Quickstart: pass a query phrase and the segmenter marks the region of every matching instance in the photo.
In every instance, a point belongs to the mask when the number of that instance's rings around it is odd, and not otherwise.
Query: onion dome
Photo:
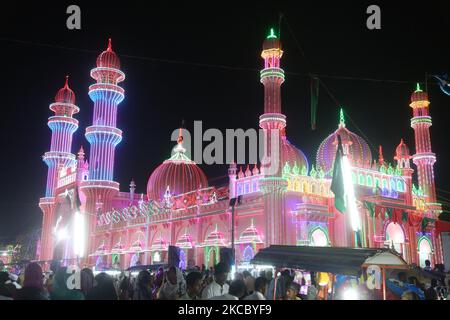
[[[345,121],[342,108],[340,111],[340,123],[338,129],[324,140],[320,145],[317,154],[316,160],[317,166],[323,169],[326,175],[330,175],[333,166],[337,148],[338,140],[338,135],[340,135],[342,142],[344,151],[349,157],[352,164],[364,167],[369,167],[372,162],[372,155],[369,147],[366,141],[359,136],[349,130],[345,126]]]
[[[186,229],[184,233],[178,239],[175,245],[175,246],[179,247],[183,249],[189,249],[193,248],[193,245],[191,237],[187,229]]]
[[[111,38],[109,38],[107,50],[103,51],[97,58],[96,63],[97,67],[120,69],[120,61],[118,57],[114,51],[112,49]]]
[[[156,239],[154,241],[151,247],[151,251],[164,251],[168,249],[168,245],[167,243],[162,236],[162,233],[160,233],[160,236]]]
[[[75,95],[73,91],[69,88],[68,81],[69,76],[66,76],[65,84],[63,88],[60,89],[57,93],[55,97],[55,102],[60,103],[66,103],[75,104]]]
[[[251,225],[243,231],[238,240],[237,243],[262,243],[262,241],[258,231],[254,225],[254,221],[252,218],[251,223]]]
[[[414,105],[420,102],[428,102],[428,95],[426,91],[421,90],[420,85],[418,82],[417,85],[416,89],[411,95],[411,102],[410,106],[413,107],[414,107]]]
[[[227,246],[223,233],[219,231],[218,230],[217,223],[215,227],[215,228],[206,238],[203,244],[205,246]]]
[[[394,158],[395,160],[406,159],[404,158],[409,159],[410,157],[410,152],[408,147],[404,142],[402,138],[400,142],[396,149],[396,154]]]
[[[277,49],[281,49],[281,41],[276,36],[273,28],[270,29],[270,34],[268,35],[263,43],[263,50]]]
[[[175,196],[208,186],[207,178],[203,171],[199,168],[195,162],[191,160],[185,155],[186,149],[183,148],[182,143],[182,136],[180,135],[177,146],[173,150],[173,155],[156,168],[150,176],[147,185],[147,193],[148,199],[158,201],[162,200],[167,189],[169,187],[171,194]]]
[[[308,173],[309,171],[309,165],[306,157],[304,153],[299,149],[290,143],[286,136],[284,128],[281,132],[281,162],[283,167],[287,163],[290,165],[297,165],[299,169],[305,168]]]

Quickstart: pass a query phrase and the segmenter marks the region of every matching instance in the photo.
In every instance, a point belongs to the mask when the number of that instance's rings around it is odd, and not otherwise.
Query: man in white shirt
[[[228,283],[226,285],[226,280],[230,271],[230,269],[228,265],[220,261],[215,267],[214,272],[214,279],[212,283],[205,287],[202,293],[202,299],[205,300],[210,299],[214,297],[221,296],[228,293],[229,289]]]
[[[200,272],[194,271],[188,274],[186,278],[186,293],[178,299],[181,300],[198,300],[198,297],[201,291],[202,281],[202,275]]]
[[[254,285],[254,293],[244,298],[244,300],[266,300],[265,296],[267,288],[268,282],[267,284],[267,279],[264,277],[259,277],[255,280]]]
[[[213,297],[209,300],[237,300],[241,299],[244,295],[246,291],[246,286],[244,281],[242,280],[234,280],[231,284],[229,288],[229,292],[220,296]]]

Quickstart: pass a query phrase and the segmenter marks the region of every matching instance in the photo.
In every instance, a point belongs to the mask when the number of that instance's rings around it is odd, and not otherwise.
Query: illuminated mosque
[[[76,98],[66,79],[64,87],[58,91],[50,109],[54,114],[47,121],[52,133],[50,150],[42,157],[48,168],[46,195],[38,202],[43,214],[42,234],[37,259],[41,261],[81,259],[89,266],[126,269],[137,264],[148,265],[168,262],[168,246],[180,247],[180,268],[196,265],[212,266],[220,260],[220,248],[231,246],[232,218],[230,200],[239,196],[239,203],[235,206],[234,233],[237,266],[247,264],[259,249],[275,244],[286,245],[356,247],[355,238],[348,220],[348,214],[343,214],[334,208],[334,195],[330,189],[337,146],[337,134],[341,137],[343,150],[351,164],[351,175],[356,201],[356,213],[360,221],[360,246],[365,247],[391,247],[411,263],[422,265],[427,258],[433,264],[442,263],[443,258],[440,235],[435,226],[442,207],[437,203],[433,167],[436,157],[431,148],[429,101],[427,93],[418,87],[411,95],[411,126],[415,133],[415,141],[408,142],[416,147],[413,154],[404,140],[398,142],[393,163],[388,163],[380,151],[376,160],[365,140],[348,129],[342,109],[340,116],[336,115],[336,126],[318,147],[316,159],[307,159],[303,152],[290,143],[286,135],[287,120],[281,108],[281,86],[286,78],[280,64],[283,53],[279,38],[272,32],[264,41],[261,55],[264,64],[259,76],[264,88],[264,108],[258,124],[270,137],[273,130],[281,131],[278,174],[265,174],[264,168],[256,164],[240,166],[231,163],[228,170],[228,185],[219,187],[208,184],[208,179],[200,167],[188,157],[181,138],[174,148],[171,156],[150,173],[145,194],[136,194],[134,180],[125,188],[114,181],[115,147],[122,141],[122,132],[116,125],[119,105],[126,95],[120,83],[125,80],[119,58],[110,45],[98,57],[90,75],[95,81],[89,88],[89,95],[93,103],[92,125],[86,128],[85,136],[90,145],[89,157],[80,149],[76,155],[72,153],[72,136],[78,127]],[[417,184],[413,184],[413,175],[417,175]]]

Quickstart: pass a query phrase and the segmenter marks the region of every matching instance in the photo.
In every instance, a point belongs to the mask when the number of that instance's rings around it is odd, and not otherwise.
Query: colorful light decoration
[[[80,257],[84,257],[85,253],[86,228],[85,224],[84,217],[79,211],[74,212],[73,223],[73,248],[75,256]]]
[[[349,161],[347,155],[342,156],[342,172],[344,180],[344,187],[346,199],[346,206],[349,213],[350,217],[351,226],[354,232],[358,232],[361,228],[361,223],[359,213],[356,204],[356,199],[354,191],[354,186],[352,181],[352,177],[351,173],[352,169]]]
[[[89,91],[89,95],[94,104],[93,121],[93,125],[87,128],[85,136],[91,145],[89,175],[89,180],[100,180],[113,181],[114,160],[115,148],[122,139],[122,131],[116,128],[118,104],[124,99],[124,90],[117,84],[125,79],[125,75],[120,69],[120,60],[112,49],[111,43],[111,39],[109,39],[108,47],[106,51],[102,52],[97,59],[97,67],[91,71],[91,76],[98,82],[90,86]]]

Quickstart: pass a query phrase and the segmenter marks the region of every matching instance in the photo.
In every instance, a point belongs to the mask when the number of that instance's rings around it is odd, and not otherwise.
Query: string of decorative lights
[[[145,60],[155,62],[167,63],[203,67],[241,71],[245,71],[258,73],[261,71],[256,68],[244,67],[216,64],[211,64],[180,60],[159,58],[144,56],[121,54],[121,57],[131,59]],[[365,81],[380,82],[404,84],[416,84],[418,81],[387,79],[381,79],[362,77],[333,75],[309,73],[291,72],[285,72],[285,74],[293,76],[306,77],[315,76],[323,78],[354,81]],[[44,47],[88,53],[97,53],[97,50],[79,48],[43,43],[39,42],[8,38],[4,37],[0,37],[0,41],[12,42],[19,44]]]

